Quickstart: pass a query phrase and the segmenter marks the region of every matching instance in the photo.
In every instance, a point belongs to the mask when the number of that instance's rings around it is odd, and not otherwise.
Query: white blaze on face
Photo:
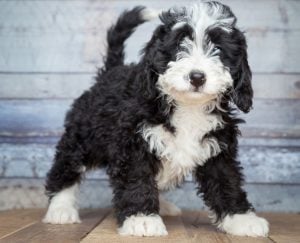
[[[224,15],[222,5],[209,4],[205,3],[200,3],[186,10],[187,16],[174,25],[173,29],[179,28],[186,24],[190,25],[194,31],[192,40],[187,37],[183,39],[180,45],[181,51],[176,54],[176,61],[169,62],[167,71],[159,77],[158,85],[162,92],[170,95],[173,99],[182,101],[195,100],[196,101],[214,98],[227,90],[227,88],[232,86],[233,81],[228,68],[223,65],[218,55],[219,50],[215,49],[214,44],[209,41],[206,32],[208,28],[219,27],[228,32],[232,23],[234,22],[234,18],[229,18]],[[206,77],[206,83],[195,92],[192,85],[190,83],[189,75],[192,70],[196,70],[204,73]]]

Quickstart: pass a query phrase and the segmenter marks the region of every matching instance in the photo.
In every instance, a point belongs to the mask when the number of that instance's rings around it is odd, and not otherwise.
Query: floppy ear
[[[245,113],[248,113],[252,107],[253,91],[251,82],[252,76],[250,68],[248,64],[247,55],[247,48],[245,39],[243,37],[243,43],[244,41],[241,53],[241,59],[234,80],[234,85],[233,100],[239,109]]]

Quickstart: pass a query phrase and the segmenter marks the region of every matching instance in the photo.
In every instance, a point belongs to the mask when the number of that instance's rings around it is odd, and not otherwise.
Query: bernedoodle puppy
[[[268,221],[257,216],[242,187],[243,177],[240,164],[237,160],[239,124],[243,121],[236,117],[237,109],[248,113],[252,105],[253,90],[251,84],[251,73],[247,60],[247,47],[244,34],[236,26],[237,19],[229,7],[214,1],[205,2],[201,1],[190,7],[173,8],[158,15],[161,22],[144,48],[139,63],[124,64],[124,43],[137,26],[151,18],[151,12],[143,7],[137,7],[129,11],[125,11],[107,33],[108,48],[104,66],[98,71],[95,84],[75,101],[65,120],[65,131],[57,146],[54,164],[48,174],[46,184],[46,190],[50,200],[50,204],[43,222],[55,224],[80,223],[75,195],[78,185],[87,170],[105,167],[113,190],[113,202],[119,229],[120,235],[159,236],[167,235],[167,230],[159,214],[180,215],[180,209],[160,197],[158,192],[172,189],[182,183],[187,175],[192,173],[197,184],[197,193],[202,196],[212,215],[213,222],[220,229],[230,234],[250,236],[268,236]]]

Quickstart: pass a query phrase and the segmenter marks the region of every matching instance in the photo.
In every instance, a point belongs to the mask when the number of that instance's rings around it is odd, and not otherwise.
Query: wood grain
[[[83,212],[81,214],[82,222],[81,224],[63,225],[57,225],[45,224],[41,222],[38,222],[20,230],[2,239],[3,242],[13,242],[17,243],[30,242],[34,243],[47,242],[78,242],[87,234],[99,223],[101,222],[103,218],[107,215],[108,211],[107,209],[101,209],[97,210]]]
[[[300,214],[288,214],[277,213],[279,214],[263,213],[265,214],[261,214],[268,220],[270,224],[270,237],[274,242],[283,243],[294,243],[299,242],[300,236],[299,231],[300,233]]]
[[[192,243],[200,242],[211,243],[268,243],[272,242],[285,243],[293,243],[299,242],[300,235],[299,231],[300,221],[300,214],[271,213],[259,213],[258,215],[266,218],[270,224],[270,232],[269,237],[265,238],[239,237],[230,235],[219,231],[211,223],[206,212],[197,210],[198,211],[185,210],[181,216],[173,217],[162,217],[170,235],[163,237],[128,237],[117,235],[117,226],[113,214],[109,213],[110,209],[96,209],[81,211],[82,223],[73,225],[49,225],[38,222],[10,233],[0,239],[0,242],[78,242],[88,243],[91,242],[116,243],[121,243],[130,242],[134,243],[155,242],[169,242]],[[24,223],[23,217],[19,218],[19,214],[28,217],[34,218],[46,210],[36,210],[17,210],[6,212],[0,212],[0,225],[5,225],[11,221],[19,225]]]
[[[0,98],[17,99],[56,99],[63,99],[70,98],[68,99],[76,98],[80,96],[84,90],[88,89],[94,82],[93,77],[96,74],[57,74],[50,73],[46,74],[0,74]]]
[[[253,74],[252,82],[254,91],[254,98],[275,99],[300,99],[300,75],[294,74]]]
[[[156,9],[164,9],[173,6],[188,6],[192,2],[188,0],[164,0],[166,1],[153,0],[149,1],[145,0],[132,0],[128,1],[116,0],[64,0],[63,3],[59,0],[27,0],[26,2],[15,0],[2,0],[2,14],[0,19],[3,24],[1,31],[8,34],[17,33],[53,33],[63,33],[75,31],[86,32],[91,29],[99,31],[103,29],[101,24],[108,24],[103,21],[94,23],[93,21],[98,17],[102,17],[101,13],[108,10],[113,12],[108,14],[118,14],[124,9],[138,5],[142,5]],[[219,1],[230,6],[240,20],[240,25],[249,28],[254,28],[259,26],[263,29],[299,29],[298,21],[299,17],[297,14],[300,7],[296,0],[288,0],[277,2],[270,0],[253,0],[250,2],[246,0],[221,0]],[[14,27],[19,24],[25,26],[29,27],[21,31]],[[20,16],[20,19],[14,19],[15,15]],[[36,19],[42,19],[43,21],[37,23]],[[111,16],[112,19],[116,16]]]
[[[154,8],[165,9],[173,5],[189,5],[189,1],[108,1],[32,1],[16,1],[0,1],[0,21],[1,25],[0,32],[0,70],[10,72],[95,72],[95,66],[101,65],[102,58],[99,54],[105,52],[105,31],[123,9],[142,4]],[[250,63],[254,71],[263,72],[299,72],[299,45],[300,35],[298,29],[300,3],[296,1],[276,1],[268,0],[242,1],[222,1],[229,4],[239,18],[239,26],[246,30],[249,42]],[[139,29],[129,42],[127,50],[129,54],[127,60],[136,60],[138,51],[149,38],[153,29],[157,23],[150,23]]]
[[[96,74],[57,74],[53,73],[41,74],[13,74],[0,74],[0,99],[63,99],[70,98],[68,99],[76,98],[81,95],[83,91],[88,89],[94,82],[93,78]],[[293,99],[300,98],[300,74],[264,74],[254,73],[252,82],[253,84],[255,98],[274,99]]]
[[[239,242],[248,243],[253,243],[254,241],[257,243],[269,243],[273,242],[269,239],[260,237],[254,239],[250,237],[243,237],[233,236],[217,230],[216,226],[212,225],[207,212],[199,211],[184,211],[181,217],[183,221],[184,225],[187,230],[192,242],[219,243],[241,243]]]
[[[63,131],[63,122],[65,114],[73,101],[69,99],[59,100],[51,100],[45,99],[43,100],[1,100],[0,105],[0,136],[12,136],[16,137],[25,136],[30,137],[39,136],[60,136]],[[243,124],[240,126],[244,137],[285,137],[300,138],[300,99],[290,100],[256,99],[254,102],[254,109],[248,115],[239,115],[247,121],[246,125]]]
[[[168,236],[158,237],[160,238],[154,237],[139,237],[125,236],[121,236],[117,234],[117,227],[115,219],[112,213],[101,222],[103,223],[100,224],[81,241],[84,243],[98,242],[109,243],[115,242],[122,243],[128,243],[126,242],[135,243],[160,242],[162,243],[173,242],[175,241],[185,243],[190,243],[189,238],[183,225],[180,217],[163,217],[163,220],[166,225],[168,232]]]
[[[33,224],[39,220],[44,213],[44,210],[28,209],[24,210],[11,210],[3,212],[4,211],[0,212],[0,239],[4,238],[4,237],[9,235],[12,234],[20,229],[24,228]]]

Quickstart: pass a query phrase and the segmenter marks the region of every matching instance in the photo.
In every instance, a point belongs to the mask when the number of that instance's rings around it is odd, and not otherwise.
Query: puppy
[[[155,30],[151,39],[144,47],[140,61],[135,64],[124,65],[124,43],[138,25],[146,21],[150,14],[144,7],[138,7],[124,12],[107,34],[108,51],[103,68],[98,71],[95,85],[75,101],[65,120],[65,131],[57,146],[55,161],[47,176],[46,189],[51,203],[43,222],[55,224],[80,223],[75,194],[84,172],[96,168],[105,167],[113,190],[113,202],[120,235],[153,236],[167,235],[167,230],[158,212],[173,215],[180,214],[180,209],[159,197],[159,191],[172,189],[182,183],[187,174],[192,173],[197,184],[197,193],[202,196],[213,216],[213,222],[220,229],[231,234],[243,236],[268,236],[268,224],[266,220],[257,216],[242,187],[243,179],[240,163],[236,160],[238,148],[239,123],[243,120],[236,118],[236,109],[248,113],[252,105],[253,90],[251,84],[251,73],[247,60],[247,48],[244,34],[236,26],[236,18],[228,6],[212,1],[198,3],[188,8],[176,8],[160,13],[161,23]]]

